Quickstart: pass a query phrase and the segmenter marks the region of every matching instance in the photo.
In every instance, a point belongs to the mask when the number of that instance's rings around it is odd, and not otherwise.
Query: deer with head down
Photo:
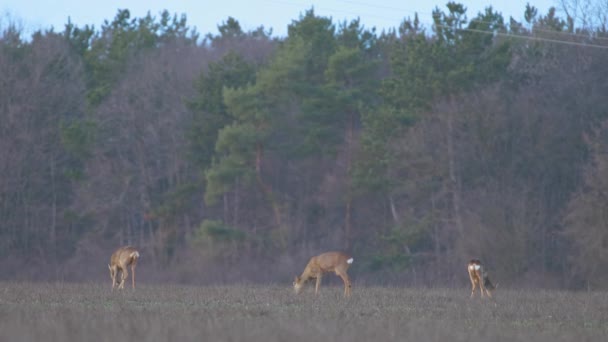
[[[328,252],[315,256],[310,259],[301,276],[296,276],[293,285],[296,294],[299,294],[302,290],[305,283],[312,279],[316,279],[315,294],[318,294],[322,276],[324,273],[333,272],[337,275],[342,278],[345,287],[344,294],[345,298],[351,296],[351,283],[347,271],[354,259],[348,254],[341,252]]]
[[[470,279],[472,286],[471,297],[473,299],[476,288],[479,286],[482,299],[484,296],[484,292],[489,298],[493,297],[490,291],[496,289],[498,284],[494,285],[491,281],[482,264],[480,260],[476,259],[471,259],[468,264],[468,271]]]
[[[108,265],[112,282],[112,289],[113,291],[116,284],[119,289],[124,289],[124,283],[128,276],[128,271],[127,269],[130,265],[132,276],[132,288],[135,289],[135,268],[140,255],[137,249],[131,246],[125,246],[116,250],[111,256],[110,264]],[[120,283],[117,283],[117,277],[119,272],[121,273]]]

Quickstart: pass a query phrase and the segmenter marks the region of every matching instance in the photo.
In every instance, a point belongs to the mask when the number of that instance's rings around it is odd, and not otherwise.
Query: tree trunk
[[[351,246],[352,236],[352,224],[351,220],[352,216],[352,198],[351,187],[352,189],[351,180],[352,158],[352,148],[354,136],[354,123],[355,115],[352,111],[349,115],[349,117],[346,134],[346,176],[345,174],[346,183],[347,195],[345,211],[345,240],[346,250],[350,250]]]
[[[392,217],[395,224],[399,224],[400,222],[400,218],[395,205],[394,200],[392,195],[387,196],[389,200],[389,204],[391,212]]]
[[[236,182],[234,190],[233,211],[233,225],[234,227],[238,227],[239,221],[239,198],[240,194],[239,189],[240,183],[238,178]]]
[[[456,158],[454,150],[454,134],[455,134],[453,126],[454,106],[451,104],[455,103],[451,100],[449,101],[450,107],[447,111],[447,142],[448,164],[449,181],[448,182],[452,200],[454,220],[460,238],[464,235],[464,230],[462,221],[461,202],[461,197],[459,183],[457,178],[455,160]]]
[[[58,272],[57,249],[57,202],[56,188],[55,177],[55,161],[53,156],[51,156],[50,161],[51,182],[52,200],[51,216],[50,235],[50,239],[51,257],[56,278],[58,280]]]
[[[266,196],[271,203],[273,210],[274,215],[275,223],[280,229],[281,225],[281,215],[279,206],[275,199],[274,194],[270,185],[266,184],[263,180],[262,175],[262,163],[263,149],[262,145],[258,143],[256,147],[256,177],[259,185]]]

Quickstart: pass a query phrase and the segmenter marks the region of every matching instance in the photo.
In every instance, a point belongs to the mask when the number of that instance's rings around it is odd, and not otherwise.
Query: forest
[[[523,9],[525,22],[504,17],[489,7],[476,15],[455,1],[434,9],[431,18],[407,17],[393,29],[380,32],[357,21],[337,22],[308,9],[292,21],[285,37],[276,37],[265,27],[245,32],[235,17],[218,24],[218,34],[200,33],[188,25],[186,14],[158,13],[135,19],[126,8],[100,25],[77,26],[68,21],[62,30],[46,29],[26,36],[22,27],[12,20],[0,19],[0,280],[88,282],[109,279],[106,265],[113,250],[124,244],[137,246],[142,254],[138,276],[141,282],[174,282],[190,284],[260,282],[290,283],[311,256],[327,250],[344,250],[354,255],[353,283],[459,287],[467,283],[466,264],[470,258],[482,259],[493,278],[505,286],[604,290],[608,285],[608,21],[605,1],[566,2],[541,14],[531,3]]]

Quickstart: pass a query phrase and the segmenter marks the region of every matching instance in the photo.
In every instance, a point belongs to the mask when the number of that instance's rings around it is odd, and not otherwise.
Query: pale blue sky
[[[322,1],[300,0],[216,0],[212,1],[198,0],[173,0],[169,1],[153,0],[112,0],[98,1],[76,0],[1,0],[0,5],[0,26],[9,19],[20,23],[26,32],[54,27],[56,31],[61,31],[69,16],[76,25],[92,24],[98,29],[105,19],[110,20],[114,17],[118,9],[128,8],[133,16],[142,17],[149,11],[154,15],[166,8],[170,13],[187,14],[189,26],[195,26],[200,34],[217,33],[217,26],[231,16],[239,21],[245,31],[251,30],[263,25],[266,29],[273,28],[273,36],[285,36],[288,24],[299,18],[300,14],[313,6],[318,15],[333,17],[334,23],[359,17],[366,28],[376,27],[380,31],[387,28],[396,28],[404,17],[412,17],[416,11],[424,24],[430,22],[432,9],[437,6],[445,10],[446,0],[417,1],[397,0],[326,0]],[[507,19],[512,16],[517,20],[523,20],[525,5],[529,2],[539,9],[539,14],[545,14],[551,6],[557,6],[559,0],[519,0],[501,1],[479,0],[457,0],[468,8],[467,12],[469,19],[490,5]]]

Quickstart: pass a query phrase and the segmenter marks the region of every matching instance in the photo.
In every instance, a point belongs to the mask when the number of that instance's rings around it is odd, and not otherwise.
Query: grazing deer
[[[110,271],[110,275],[112,279],[112,291],[117,283],[116,282],[116,278],[120,270],[121,276],[120,283],[118,283],[118,289],[124,289],[124,284],[126,279],[128,275],[127,267],[130,266],[132,274],[132,288],[135,289],[135,268],[139,257],[139,253],[135,247],[129,246],[125,246],[118,249],[112,254],[110,262],[108,266]]]
[[[494,290],[497,286],[494,285],[490,280],[482,265],[480,260],[476,259],[471,259],[468,264],[468,271],[470,279],[472,286],[471,298],[475,297],[474,296],[475,290],[478,285],[480,289],[481,297],[482,299],[484,295],[484,290],[488,297],[492,297],[490,290]]]
[[[312,257],[305,268],[301,276],[296,276],[293,284],[296,294],[299,294],[302,290],[305,283],[311,279],[316,279],[315,294],[318,294],[319,289],[321,282],[322,274],[329,272],[333,272],[342,278],[345,287],[344,296],[349,297],[351,293],[351,283],[347,271],[354,259],[350,255],[340,252],[327,252],[316,256]]]

